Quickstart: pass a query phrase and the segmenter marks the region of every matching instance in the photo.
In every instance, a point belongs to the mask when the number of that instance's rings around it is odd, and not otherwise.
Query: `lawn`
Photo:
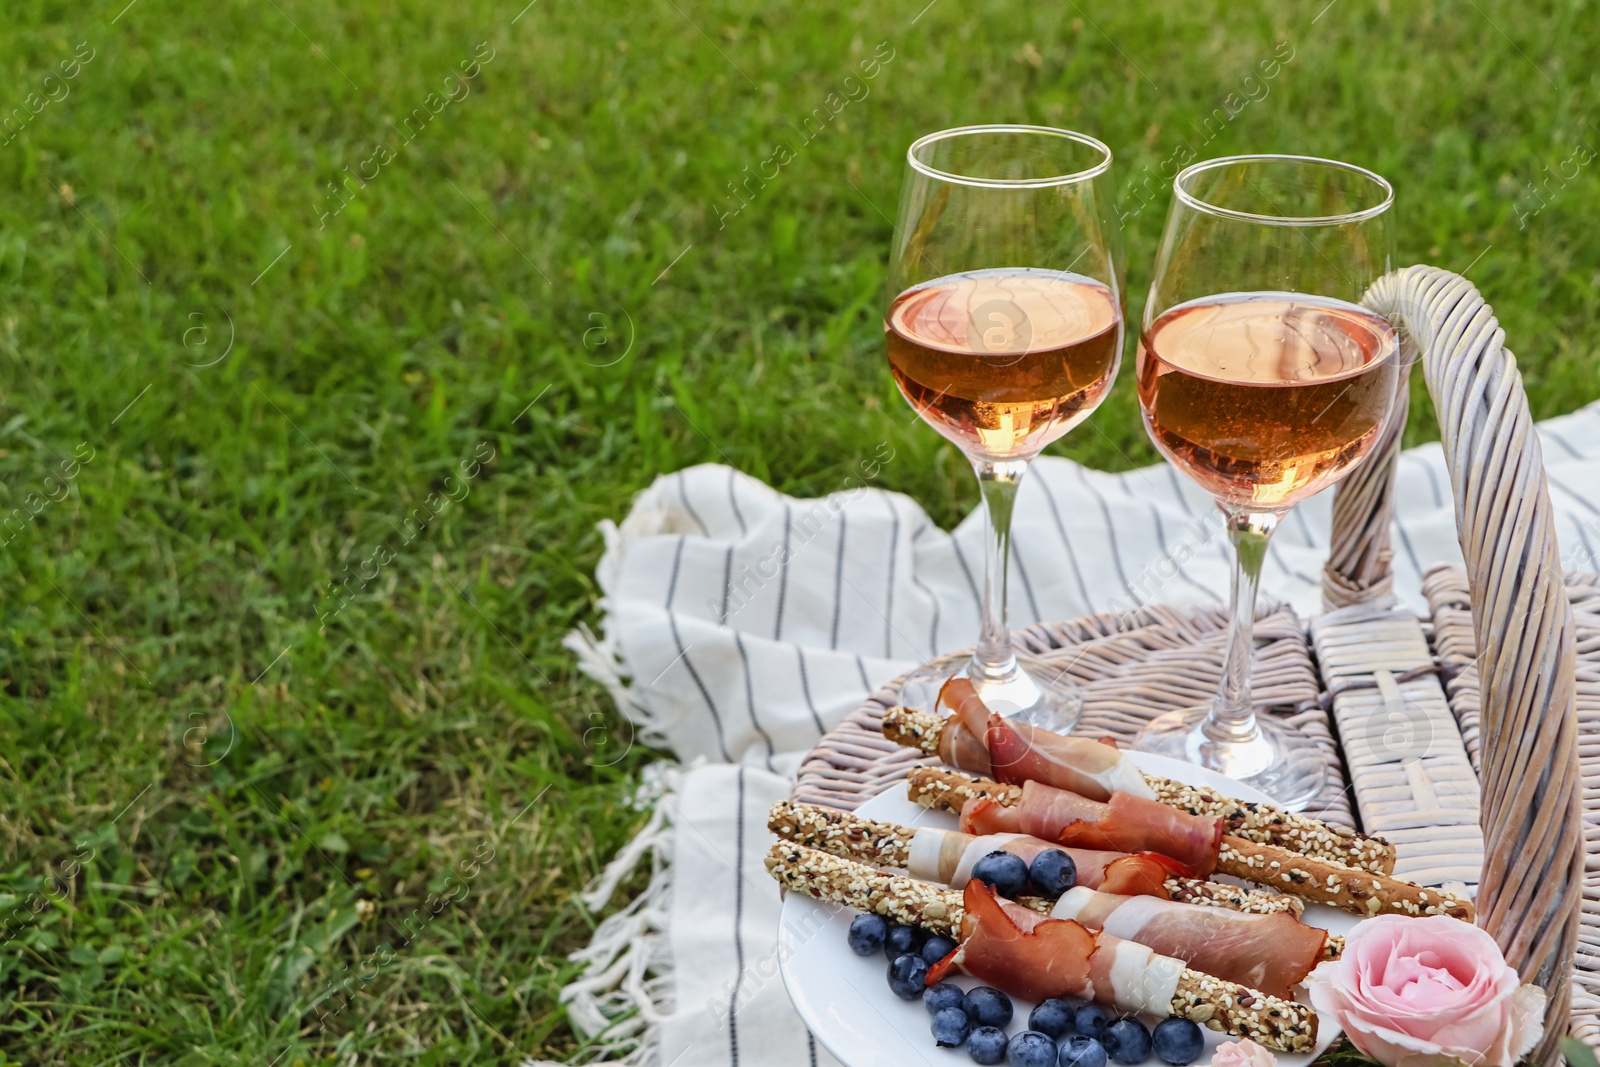
[[[571,626],[596,620],[597,530],[658,474],[703,461],[728,462],[793,494],[826,492],[886,437],[900,457],[878,476],[950,524],[976,501],[956,454],[898,411],[874,317],[905,147],[918,132],[991,119],[1068,125],[1112,145],[1124,204],[1131,318],[1137,318],[1174,158],[1264,149],[1339,156],[1377,168],[1398,185],[1399,258],[1466,270],[1497,306],[1542,417],[1600,396],[1595,327],[1600,295],[1594,5],[1540,0],[1061,3],[884,0],[768,4],[691,0],[313,4],[300,0],[114,0],[89,6],[12,0],[0,39],[0,601],[0,1058],[7,1064],[509,1063],[581,1050],[554,998],[595,921],[572,897],[642,820],[628,798],[647,754],[559,645]],[[1151,462],[1127,384],[1058,451],[1108,469]],[[1433,433],[1423,405],[1410,435]]]

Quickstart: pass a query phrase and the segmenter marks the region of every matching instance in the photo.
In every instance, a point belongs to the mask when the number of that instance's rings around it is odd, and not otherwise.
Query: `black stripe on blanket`
[[[1138,602],[1128,578],[1116,541],[1115,530],[1108,503],[1104,497],[1088,478],[1085,470],[1078,465],[1076,472],[1080,481],[1084,487],[1095,499],[1099,505],[1105,526],[1106,537],[1116,572],[1131,602]]]
[[[784,533],[783,548],[780,563],[779,585],[773,637],[776,642],[781,637],[789,561],[792,512],[789,503],[784,504]]]
[[[731,589],[731,565],[733,561],[734,551],[733,545],[729,545],[725,552],[722,598],[718,615],[718,624],[722,626],[728,626],[728,613]]]
[[[677,478],[680,498],[688,513],[699,527],[703,536],[710,538],[710,533],[708,528],[694,508],[686,491],[686,472],[680,471]]]
[[[730,467],[729,472],[728,492],[730,504],[741,531],[741,535],[747,535],[748,529],[737,500],[735,489],[735,482],[738,476],[738,472]]]
[[[816,708],[810,691],[803,647],[798,644],[793,645],[797,654],[802,691],[805,698],[808,709],[816,727],[819,737],[825,734],[826,732]]]
[[[1022,583],[1024,592],[1028,600],[1034,623],[1043,621],[1028,574],[1015,540],[1008,538],[1011,558]]]
[[[676,584],[678,579],[685,540],[684,536],[680,535],[677,543],[673,560],[665,602],[665,608],[670,613],[675,595]]]
[[[1212,589],[1199,583],[1188,574],[1182,561],[1178,560],[1170,547],[1159,508],[1150,500],[1143,500],[1134,494],[1128,483],[1128,479],[1118,479],[1123,492],[1129,499],[1143,503],[1150,514],[1164,558],[1172,561],[1176,567],[1178,577],[1187,583],[1213,602],[1222,603],[1222,599]],[[1136,607],[1147,601],[1141,597],[1135,597],[1132,607]]]
[[[840,526],[837,553],[833,611],[830,648],[837,649],[838,636],[842,604],[842,587],[847,525],[846,514],[842,511],[838,515]]]
[[[1036,480],[1045,493],[1048,504],[1061,540],[1066,551],[1071,570],[1080,592],[1084,609],[1087,613],[1093,613],[1095,609],[1089,593],[1059,511],[1055,497],[1045,478],[1041,477]]]
[[[1411,461],[1421,467],[1428,480],[1433,497],[1435,507],[1443,507],[1445,503],[1437,476],[1433,468],[1432,464],[1423,459],[1411,457]],[[1403,453],[1401,458],[1406,458]]]
[[[677,626],[675,614],[669,611],[668,616],[669,625],[675,646],[681,659],[695,684],[712,716],[718,739],[719,749],[725,762],[733,762],[726,745],[722,720],[717,708],[709,692],[695,668],[688,654],[689,649],[684,646]]]
[[[730,996],[729,1013],[730,1056],[733,1067],[737,1067],[739,1060],[737,1020],[738,999],[744,973],[744,957],[741,927],[742,921],[744,878],[743,870],[744,847],[745,771],[741,765],[737,773],[736,854],[734,870],[735,892],[735,908],[733,935],[737,969],[734,986]]]
[[[1600,514],[1600,510],[1582,496],[1547,472],[1546,478],[1551,487],[1572,498],[1580,506],[1592,515]],[[1587,524],[1573,516],[1572,521],[1573,527],[1589,560],[1589,569],[1597,567],[1596,552],[1588,537]],[[1566,445],[1569,451],[1576,453],[1570,445]]]
[[[929,658],[940,654],[941,648],[938,639],[938,632],[940,617],[940,607],[938,599],[917,574],[914,564],[911,570],[911,577],[913,582],[930,600],[932,607],[932,615],[929,636],[930,640],[929,651]],[[927,526],[923,525],[912,536],[913,547],[918,538],[926,531]]]
[[[1182,486],[1172,465],[1163,463],[1157,466],[1166,473],[1171,485],[1174,497],[1184,511],[1186,515],[1193,518],[1194,512],[1182,490]],[[1214,542],[1224,563],[1231,567],[1234,561],[1227,542],[1227,537],[1221,540]]]
[[[981,614],[983,603],[982,597],[975,582],[973,574],[962,552],[958,541],[952,533],[951,540],[951,545],[954,550],[972,595],[975,605]]]
[[[898,534],[900,526],[900,518],[892,497],[887,495],[883,498],[891,513],[893,519],[889,541],[888,574],[886,585],[886,604],[884,614],[884,659],[893,658],[891,642],[894,586],[895,577]]]
[[[1582,459],[1587,458],[1563,437],[1554,430],[1548,426],[1537,427],[1540,438],[1548,438],[1556,442],[1564,450],[1575,459]]]
[[[767,770],[776,772],[771,759],[775,751],[774,742],[757,717],[753,694],[752,676],[747,653],[742,641],[742,634],[736,630],[734,632],[736,647],[740,657],[743,669],[748,711],[753,728],[758,732],[765,742],[767,750],[765,759]]]
[[[1416,579],[1420,582],[1423,573],[1421,565],[1403,524],[1396,523],[1393,528],[1398,535],[1402,546],[1408,559]]]
[[[1296,507],[1293,511],[1302,533],[1303,541],[1306,547],[1313,548],[1319,547],[1313,532],[1304,516],[1304,509]]]

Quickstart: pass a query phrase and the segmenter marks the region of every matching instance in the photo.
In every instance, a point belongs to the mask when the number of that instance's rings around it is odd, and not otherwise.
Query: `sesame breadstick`
[[[1295,813],[1286,812],[1274,805],[1244,802],[1168,779],[1146,775],[1146,782],[1155,790],[1157,799],[1165,805],[1196,815],[1222,816],[1232,836],[1266,845],[1274,845],[1302,855],[1384,875],[1393,874],[1397,856],[1395,847],[1385,839]]]
[[[967,799],[986,798],[1005,806],[1013,806],[1021,802],[1022,790],[1019,786],[1005,784],[961,772],[932,767],[921,767],[912,769],[907,778],[908,798],[913,802],[930,809],[942,810],[959,815]]]
[[[1276,888],[1310,902],[1327,904],[1368,918],[1387,912],[1413,916],[1446,915],[1471,923],[1476,918],[1473,902],[1456,894],[1328,861],[1310,858],[1276,847],[1225,835],[1219,852],[1217,872]]]
[[[1327,904],[1368,918],[1388,911],[1408,915],[1445,914],[1471,923],[1476,913],[1473,904],[1460,896],[1330,861],[1310,858],[1272,845],[1259,844],[1233,836],[1223,836],[1216,871],[1273,888],[1311,902]],[[908,777],[908,796],[921,806],[959,813],[967,798],[984,797],[1010,807],[1021,801],[1021,788],[936,768],[917,768]]]
[[[781,886],[813,898],[869,912],[959,939],[965,911],[962,893],[906,877],[887,874],[869,866],[796,845],[774,843],[765,860],[766,869]],[[1250,1039],[1276,1051],[1310,1051],[1316,1042],[1317,1016],[1311,1008],[1269,996],[1258,991],[1185,968],[1180,972],[1168,1013],[1191,1019],[1213,1030]]]
[[[917,829],[864,818],[829,808],[786,800],[776,803],[769,813],[768,828],[782,840],[815,848],[839,857],[882,866],[905,868],[910,861],[911,845]],[[1163,882],[1172,901],[1261,914],[1289,912],[1298,917],[1304,906],[1298,898],[1281,893],[1253,890],[1192,878],[1169,877]],[[1025,898],[1018,901],[1038,911],[1048,911],[1052,902],[1037,898]]]
[[[1161,803],[1195,815],[1221,816],[1233,835],[1262,844],[1276,845],[1314,858],[1324,859],[1380,874],[1392,874],[1396,860],[1395,847],[1383,839],[1303,815],[1283,811],[1273,805],[1244,802],[1172,780],[1145,774],[1144,779]],[[941,716],[896,706],[885,711],[881,732],[890,740],[938,756],[942,731],[947,720]]]
[[[1304,904],[1300,899],[1291,895],[1274,891],[1254,890],[1228,884],[1193,878],[1173,876],[1165,881],[1171,901],[1224,908],[1247,913],[1268,914],[1285,912],[1299,918],[1303,914]]]

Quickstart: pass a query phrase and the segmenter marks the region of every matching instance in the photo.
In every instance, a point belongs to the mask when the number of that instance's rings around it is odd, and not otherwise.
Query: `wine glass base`
[[[1202,730],[1208,717],[1206,711],[1169,713],[1152,720],[1136,738],[1133,749],[1196,764],[1256,788],[1287,811],[1303,811],[1322,790],[1328,774],[1324,758],[1312,741],[1267,716],[1257,716],[1255,738],[1244,742],[1218,742]]]
[[[1064,734],[1072,730],[1082,713],[1083,700],[1078,688],[1062,670],[1033,655],[1019,652],[1015,654],[1016,669],[998,677],[991,677],[974,669],[973,657],[967,652],[940,657],[911,672],[902,687],[900,700],[905,706],[928,712],[938,712],[938,695],[943,686],[953,675],[968,678],[987,708],[1004,718]]]

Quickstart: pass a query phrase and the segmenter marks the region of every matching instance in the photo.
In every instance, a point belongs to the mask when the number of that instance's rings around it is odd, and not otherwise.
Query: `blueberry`
[[[927,963],[919,956],[905,954],[896,958],[888,967],[888,981],[891,989],[896,995],[905,1000],[915,1000],[920,998],[924,991],[928,969]]]
[[[1155,1053],[1162,1061],[1175,1067],[1183,1067],[1194,1062],[1204,1050],[1205,1044],[1203,1033],[1199,1025],[1189,1019],[1170,1017],[1155,1026],[1152,1038]]]
[[[980,986],[968,991],[965,996],[964,1006],[965,1010],[974,1023],[980,1026],[993,1027],[1004,1029],[1011,1021],[1014,1009],[1010,998],[1000,990],[986,986]]]
[[[1110,1017],[1103,1007],[1093,1004],[1088,1004],[1076,1009],[1074,1025],[1078,1033],[1098,1040],[1104,1036],[1110,1021]]]
[[[972,1030],[972,1025],[965,1012],[960,1007],[948,1007],[934,1013],[932,1017],[930,1027],[936,1043],[940,1048],[955,1048],[964,1044]]]
[[[1093,1037],[1079,1035],[1071,1038],[1060,1047],[1059,1058],[1059,1067],[1106,1067],[1108,1058],[1105,1048]]]
[[[1035,1030],[1024,1030],[1011,1038],[1007,1047],[1007,1062],[1014,1067],[1057,1067],[1057,1051],[1055,1043],[1049,1035]]]
[[[992,1026],[977,1026],[969,1035],[966,1044],[967,1053],[975,1063],[982,1065],[1000,1064],[1004,1061],[1007,1049],[1007,1038],[1003,1029]]]
[[[1150,1056],[1152,1049],[1152,1040],[1149,1032],[1142,1023],[1132,1017],[1122,1017],[1111,1023],[1102,1041],[1110,1058],[1118,1064],[1131,1065],[1143,1063]]]
[[[923,996],[924,1007],[931,1014],[935,1014],[947,1008],[958,1008],[964,1011],[965,993],[959,986],[949,982],[940,982],[925,989]]]
[[[1054,900],[1076,886],[1077,873],[1075,862],[1067,852],[1059,849],[1048,849],[1036,855],[1029,867],[1029,874],[1035,890],[1040,895]]]
[[[1075,1008],[1063,999],[1052,998],[1044,1001],[1034,1008],[1029,1017],[1029,1029],[1041,1032],[1058,1039],[1075,1032]]]
[[[921,947],[919,955],[931,966],[942,960],[957,948],[957,942],[947,937],[936,935],[927,938]]]
[[[883,945],[886,956],[891,960],[906,954],[918,954],[925,936],[918,928],[891,922],[887,924],[887,928]]]
[[[869,956],[883,949],[888,927],[887,922],[880,916],[863,913],[856,916],[849,927],[848,942],[853,952],[860,956]]]
[[[991,885],[1000,896],[1014,898],[1024,894],[1028,879],[1028,866],[1020,857],[1004,851],[996,850],[979,859],[972,869],[972,877]]]

